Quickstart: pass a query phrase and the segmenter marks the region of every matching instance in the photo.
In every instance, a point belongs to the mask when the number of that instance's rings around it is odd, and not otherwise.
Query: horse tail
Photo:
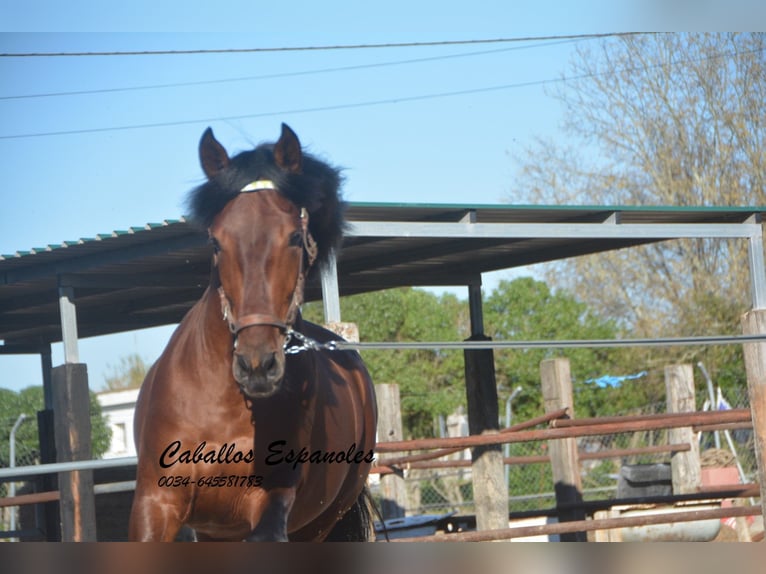
[[[335,525],[325,541],[332,542],[363,542],[375,540],[375,531],[373,519],[373,511],[380,519],[380,513],[370,492],[369,488],[365,485],[354,504]]]

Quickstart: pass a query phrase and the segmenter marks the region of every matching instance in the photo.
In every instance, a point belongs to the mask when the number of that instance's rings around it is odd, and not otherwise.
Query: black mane
[[[340,169],[330,165],[304,152],[302,156],[302,168],[300,173],[290,173],[282,169],[275,163],[274,144],[261,144],[253,150],[240,153],[232,158],[229,164],[218,174],[190,192],[187,198],[187,205],[191,221],[207,228],[228,202],[237,197],[243,187],[256,180],[271,180],[282,195],[298,207],[305,207],[309,213],[309,229],[318,246],[317,262],[324,265],[331,251],[339,246],[346,225],[343,216],[346,204],[341,198],[340,191],[342,180]]]

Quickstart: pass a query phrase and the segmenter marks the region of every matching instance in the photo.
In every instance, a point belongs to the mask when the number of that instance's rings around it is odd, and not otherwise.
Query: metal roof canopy
[[[753,308],[766,308],[766,272],[764,268],[761,216],[766,207],[652,207],[381,204],[351,203],[346,214],[351,227],[336,262],[307,286],[306,300],[318,300],[325,291],[325,313],[331,321],[339,318],[338,296],[401,286],[478,285],[482,273],[677,238],[741,238],[749,241]],[[45,352],[53,341],[71,341],[74,347],[64,349],[69,362],[76,362],[76,339],[176,323],[199,298],[209,282],[210,254],[206,234],[182,218],[26,251],[0,257],[0,340],[0,354]]]

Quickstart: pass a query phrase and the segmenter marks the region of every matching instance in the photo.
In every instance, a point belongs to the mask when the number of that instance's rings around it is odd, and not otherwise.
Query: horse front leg
[[[252,530],[245,540],[254,542],[259,541],[265,541],[288,542],[287,532],[288,520],[295,498],[295,487],[271,489],[266,492],[266,500],[261,507],[257,521]]]
[[[137,489],[130,514],[128,537],[129,541],[142,541],[173,542],[183,525],[182,509],[183,505],[182,501],[169,499],[167,493],[146,493]]]

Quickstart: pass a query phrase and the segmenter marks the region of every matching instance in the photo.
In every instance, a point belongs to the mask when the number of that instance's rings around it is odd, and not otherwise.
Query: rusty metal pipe
[[[684,427],[696,424],[715,424],[735,422],[742,422],[746,415],[747,409],[738,409],[734,410],[673,414],[651,419],[641,418],[637,420],[631,417],[621,417],[619,422],[613,422],[573,426],[565,428],[555,428],[507,433],[490,433],[465,437],[421,439],[380,443],[376,447],[377,453],[396,452],[421,449],[462,448],[483,445],[536,441],[585,436],[594,436],[628,432]]]
[[[475,532],[466,532],[443,535],[437,535],[418,538],[404,538],[392,540],[392,542],[478,542],[543,535],[558,534],[580,531],[589,531],[678,522],[687,522],[730,517],[759,515],[761,511],[760,507],[752,506],[690,511],[664,514],[591,520],[586,520],[530,526]]]

